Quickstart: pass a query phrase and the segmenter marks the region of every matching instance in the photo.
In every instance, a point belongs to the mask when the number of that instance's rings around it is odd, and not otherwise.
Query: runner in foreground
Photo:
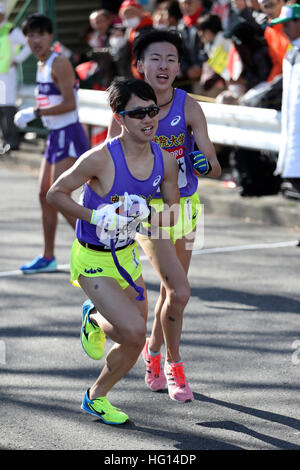
[[[190,264],[196,228],[201,212],[201,204],[197,193],[198,179],[194,172],[216,178],[220,176],[221,170],[213,145],[208,136],[206,119],[199,103],[182,90],[173,88],[173,83],[179,71],[183,48],[181,38],[177,32],[153,30],[138,37],[134,45],[134,52],[137,62],[138,71],[143,74],[145,81],[151,85],[155,92],[160,109],[158,127],[154,141],[169,152],[178,163],[178,183],[180,190],[180,212],[177,224],[168,230],[171,240],[149,238],[138,236],[139,242],[161,279],[160,295],[156,305],[154,322],[151,334],[143,350],[143,357],[146,364],[145,382],[154,392],[163,389],[167,382],[170,398],[182,402],[193,400],[193,394],[187,382],[180,353],[180,343],[183,320],[183,313],[190,296],[190,291],[187,275]],[[159,191],[150,204],[158,210],[162,210],[163,202]],[[166,362],[163,370],[161,366],[161,357],[160,350],[164,341],[166,348]],[[115,136],[121,131],[113,121],[109,130],[109,136]],[[195,143],[200,151],[191,156]]]
[[[128,415],[111,405],[106,396],[115,384],[132,368],[140,354],[145,343],[147,312],[147,300],[137,246],[134,240],[137,225],[149,216],[148,204],[160,184],[163,200],[169,208],[158,214],[151,215],[151,224],[157,227],[167,223],[173,225],[176,221],[176,206],[179,202],[176,161],[152,141],[156,131],[159,109],[156,104],[156,97],[150,85],[141,80],[114,81],[108,91],[109,102],[115,118],[121,127],[121,136],[85,153],[73,167],[60,176],[48,192],[47,201],[66,214],[77,218],[76,236],[71,253],[71,283],[80,285],[90,299],[84,303],[81,337],[82,346],[88,355],[94,359],[102,359],[106,334],[116,343],[106,356],[105,364],[98,378],[85,394],[82,404],[84,410],[97,416],[106,423],[119,424],[127,422]],[[83,185],[84,190],[81,206],[71,198],[71,192]]]

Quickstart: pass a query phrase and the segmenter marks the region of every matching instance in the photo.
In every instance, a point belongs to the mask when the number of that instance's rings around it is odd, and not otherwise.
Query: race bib
[[[186,166],[184,155],[185,153],[185,147],[181,146],[176,148],[170,149],[164,149],[166,150],[173,155],[177,162],[178,166],[178,185],[179,189],[183,188],[187,185]]]

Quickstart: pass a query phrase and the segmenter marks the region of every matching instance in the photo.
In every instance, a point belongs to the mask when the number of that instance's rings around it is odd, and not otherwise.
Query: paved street
[[[111,402],[129,414],[132,422],[122,427],[108,426],[80,410],[80,405],[85,390],[95,379],[103,363],[94,361],[85,355],[80,345],[81,307],[85,297],[83,292],[69,283],[68,262],[73,233],[60,217],[56,254],[60,268],[57,273],[23,276],[17,268],[40,253],[42,241],[36,175],[4,164],[0,169],[0,290],[1,294],[0,361],[1,404],[0,449],[78,450],[82,449],[105,450],[136,450],[159,451],[236,450],[300,450],[300,327],[299,260],[300,250],[296,245],[300,232],[291,228],[248,222],[240,219],[205,214],[203,238],[200,226],[199,243],[195,248],[190,271],[191,297],[185,313],[181,350],[186,372],[196,399],[192,403],[180,404],[169,399],[167,392],[153,393],[144,385],[144,367],[141,357],[130,372],[113,390],[109,396]],[[144,276],[148,287],[149,307],[148,330],[153,320],[153,310],[159,289],[159,282],[148,261],[143,256]],[[107,340],[107,350],[112,344]]]

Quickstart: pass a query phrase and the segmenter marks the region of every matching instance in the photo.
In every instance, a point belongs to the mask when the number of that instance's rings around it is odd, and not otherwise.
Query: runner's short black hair
[[[142,80],[138,79],[131,78],[129,79],[117,79],[113,81],[107,90],[109,104],[111,108],[114,113],[118,113],[124,110],[126,106],[132,95],[134,95],[146,101],[151,100],[157,105],[157,99],[155,93],[153,89],[149,84]]]
[[[46,32],[50,34],[54,33],[53,32],[53,25],[51,19],[45,15],[44,15],[40,13],[34,13],[27,18],[22,25],[22,31],[25,36],[26,36],[31,32],[37,32],[41,33]]]
[[[152,30],[142,33],[134,40],[133,47],[133,52],[136,60],[143,60],[145,51],[149,45],[159,42],[167,42],[172,44],[176,47],[178,54],[179,61],[182,58],[184,49],[182,38],[179,32],[175,30],[159,30],[154,28]]]

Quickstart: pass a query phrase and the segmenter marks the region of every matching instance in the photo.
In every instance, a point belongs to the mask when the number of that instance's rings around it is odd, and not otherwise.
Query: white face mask
[[[167,30],[168,28],[168,26],[164,24],[159,23],[155,25],[155,29],[162,30]]]
[[[138,26],[140,22],[140,18],[138,17],[131,17],[133,18],[125,19],[122,21],[123,25],[127,28],[134,28]]]

